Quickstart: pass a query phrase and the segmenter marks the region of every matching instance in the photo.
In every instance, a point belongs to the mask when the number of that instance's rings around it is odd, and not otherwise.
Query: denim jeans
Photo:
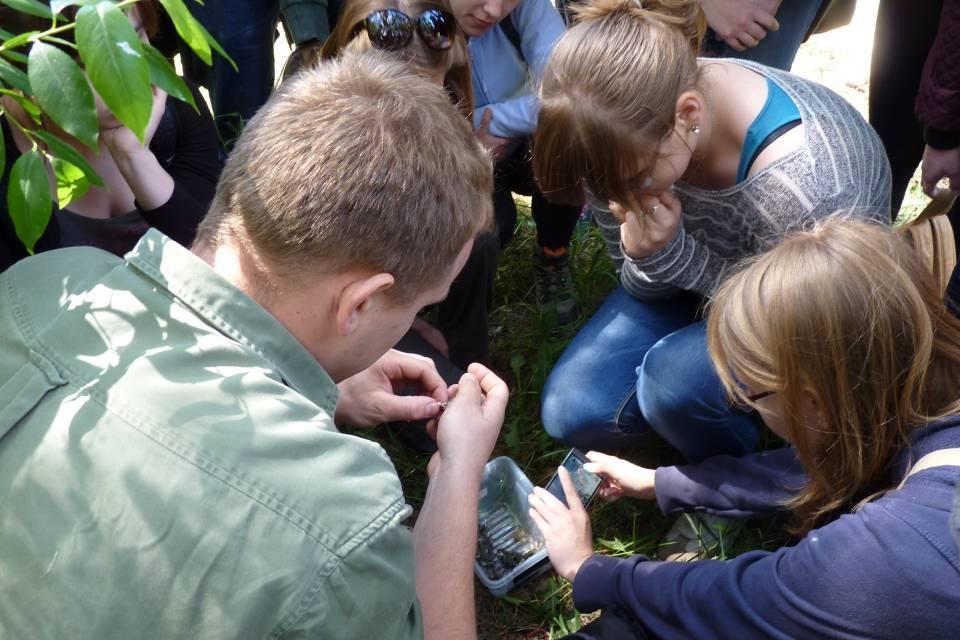
[[[214,52],[212,69],[190,53],[182,56],[185,75],[193,81],[207,87],[222,143],[229,149],[242,130],[243,126],[268,99],[275,82],[275,65],[273,49],[279,14],[279,0],[206,0],[205,4],[190,3],[191,11],[228,53],[238,66],[237,72],[223,57]]]
[[[743,455],[755,448],[760,423],[756,415],[733,410],[708,357],[704,322],[697,319],[701,298],[687,293],[666,300],[642,301],[634,298],[621,288],[612,294],[570,343],[548,378],[542,397],[542,421],[547,432],[555,439],[583,449],[610,449],[632,444],[654,431],[692,462],[718,454]]]
[[[708,57],[729,57],[749,60],[787,71],[791,68],[798,49],[802,43],[814,20],[822,3],[821,0],[784,0],[780,5],[775,16],[781,28],[775,32],[768,32],[758,45],[743,52],[738,52],[716,37],[711,28],[708,32],[701,49],[701,54]]]

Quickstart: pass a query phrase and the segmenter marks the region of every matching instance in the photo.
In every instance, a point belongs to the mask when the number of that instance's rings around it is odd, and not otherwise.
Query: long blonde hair
[[[797,532],[804,533],[839,510],[852,508],[860,500],[896,485],[890,466],[896,454],[907,446],[912,431],[960,409],[960,322],[946,310],[937,287],[912,248],[898,234],[880,225],[831,218],[810,231],[788,236],[782,243],[724,282],[708,305],[707,337],[710,355],[727,392],[738,403],[750,405],[744,386],[777,392],[782,404],[786,429],[810,480],[788,504],[798,519]],[[806,393],[813,393],[825,418],[821,425],[805,424],[801,407]]]
[[[697,0],[593,0],[576,8],[577,24],[560,38],[544,70],[540,96],[541,104],[533,147],[534,171],[542,192],[555,201],[582,203],[588,190],[603,200],[628,202],[633,190],[626,180],[655,162],[661,141],[674,129],[676,100],[685,91],[696,88],[700,77],[696,54],[707,24]]]
[[[429,49],[416,34],[409,45],[401,51],[387,53],[398,56],[423,71],[444,69],[444,85],[459,110],[468,118],[472,118],[473,98],[470,61],[466,34],[457,25],[452,47],[444,51]],[[335,29],[324,43],[321,53],[322,58],[331,59],[339,55],[341,51],[365,52],[374,49],[365,31],[359,28],[366,17],[380,9],[399,9],[413,18],[425,10],[438,8],[452,14],[448,4],[441,0],[347,0],[343,5]]]

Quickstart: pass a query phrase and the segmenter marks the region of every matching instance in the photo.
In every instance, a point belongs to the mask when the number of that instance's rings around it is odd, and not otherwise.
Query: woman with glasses
[[[468,117],[472,112],[472,96],[467,41],[444,2],[425,0],[348,0],[342,6],[336,27],[321,49],[321,58],[326,59],[335,58],[343,50],[360,51],[377,50],[386,51],[412,64],[423,74],[446,87],[454,101]]]
[[[655,500],[665,514],[696,510],[738,517],[788,510],[801,540],[777,551],[749,551],[729,561],[705,560],[689,563],[659,563],[640,556],[622,559],[593,555],[589,520],[566,476],[568,509],[550,494],[537,488],[529,501],[557,572],[573,583],[574,602],[581,612],[603,608],[610,614],[575,637],[742,638],[954,638],[960,625],[960,558],[949,527],[953,493],[960,477],[960,321],[947,310],[929,272],[901,236],[877,224],[829,219],[810,231],[795,234],[721,285],[708,306],[707,333],[710,357],[731,401],[756,411],[771,430],[791,446],[738,458],[721,455],[690,466],[644,469],[617,458],[592,453],[586,468],[606,478],[600,494],[610,500],[623,496]],[[632,628],[632,635],[604,636],[603,627]]]

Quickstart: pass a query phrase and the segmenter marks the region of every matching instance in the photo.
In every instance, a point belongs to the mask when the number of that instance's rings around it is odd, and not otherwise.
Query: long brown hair
[[[470,62],[466,34],[457,26],[452,47],[445,51],[437,51],[425,46],[418,36],[414,36],[409,46],[395,54],[422,70],[444,69],[444,85],[456,105],[467,118],[472,118],[473,99]],[[361,52],[372,50],[373,46],[361,26],[365,18],[376,10],[396,8],[413,17],[428,9],[439,8],[453,15],[447,3],[440,0],[347,0],[342,7],[336,26],[324,44],[321,53],[322,58],[330,60],[346,50]]]
[[[553,200],[581,204],[588,190],[600,199],[627,202],[633,192],[626,180],[655,162],[661,142],[674,128],[676,99],[685,91],[696,88],[700,75],[695,54],[707,25],[697,0],[593,0],[577,6],[577,24],[560,38],[545,67],[540,94],[541,104],[533,147],[534,172],[542,191]]]
[[[711,357],[728,394],[738,403],[750,405],[744,386],[777,392],[782,405],[785,428],[809,477],[806,487],[788,503],[798,520],[797,532],[804,533],[826,518],[896,484],[890,463],[908,445],[911,431],[960,410],[960,321],[947,311],[931,275],[901,235],[879,225],[836,218],[820,223],[812,231],[795,234],[723,283],[708,306],[707,337]],[[802,399],[812,392],[823,414],[823,424],[805,424]]]

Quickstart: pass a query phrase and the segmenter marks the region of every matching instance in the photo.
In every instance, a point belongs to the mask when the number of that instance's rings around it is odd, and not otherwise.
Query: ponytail
[[[585,22],[602,19],[613,15],[624,15],[637,20],[655,22],[678,30],[694,51],[698,51],[707,27],[706,19],[697,0],[593,0],[575,5],[573,11],[578,22]]]

